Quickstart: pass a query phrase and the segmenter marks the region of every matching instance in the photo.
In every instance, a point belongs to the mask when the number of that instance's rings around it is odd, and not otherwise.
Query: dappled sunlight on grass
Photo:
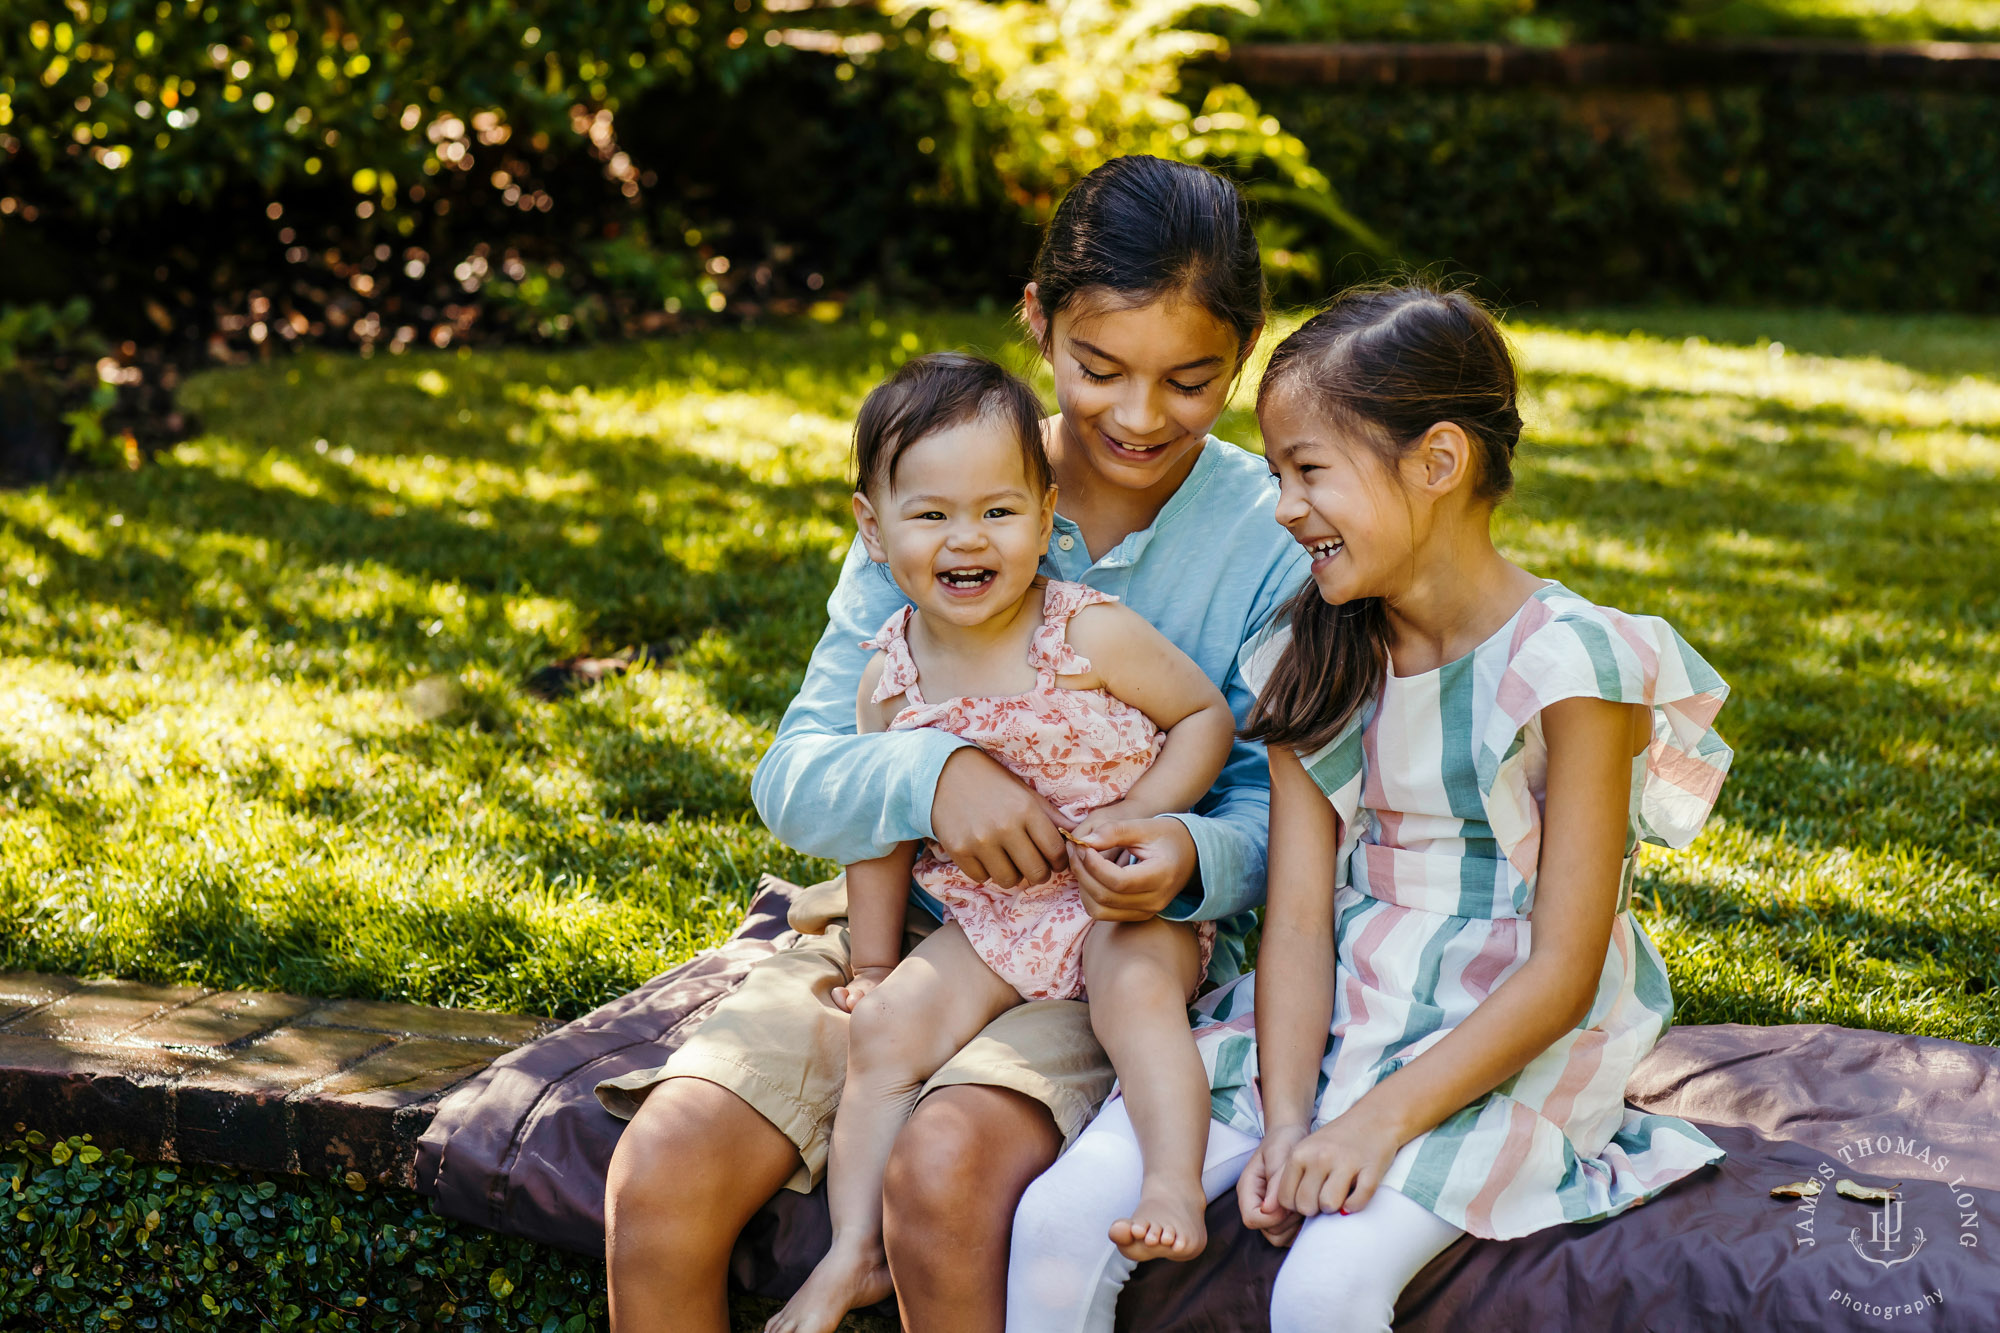
[[[2000,322],[1727,314],[1701,339],[1701,312],[1629,312],[1570,320],[1588,332],[1529,324],[1513,331],[1525,366],[1531,424],[1520,501],[1503,518],[1505,541],[1530,565],[1609,603],[1667,614],[1736,687],[1722,724],[1739,755],[1717,822],[1693,850],[1648,861],[1659,910],[1648,915],[1672,969],[1686,1019],[1823,1021],[1921,1031],[1987,1042],[2000,1037],[2000,1014],[1990,996],[2000,952],[2000,703],[1994,689],[2000,622],[1993,558],[2000,519]]]
[[[1515,333],[1517,351],[1538,377],[1555,382],[1574,375],[1611,381],[1623,391],[1648,390],[1760,400],[1805,416],[1833,421],[1864,418],[1880,427],[2000,427],[2000,375],[1932,376],[1878,357],[1827,357],[1799,353],[1776,341],[1750,347],[1718,345],[1693,335],[1678,344],[1643,336],[1571,332],[1529,327]],[[2000,446],[1969,435],[1962,441],[1969,456],[1991,470]],[[1783,443],[1794,427],[1773,421],[1761,433],[1770,443]]]
[[[560,438],[597,441],[668,439],[683,450],[756,471],[772,485],[787,485],[839,475],[845,467],[852,425],[846,418],[793,410],[794,401],[770,394],[677,392],[664,384],[643,388],[599,392],[581,388],[568,391],[539,390],[531,400],[541,420]]]
[[[799,678],[850,531],[845,462],[850,417],[865,390],[912,350],[961,345],[1039,367],[1002,317],[900,315],[859,326],[765,328],[579,351],[300,358],[202,377],[186,390],[205,432],[153,466],[0,497],[0,965],[576,1014],[724,936],[763,869],[803,879],[826,868],[776,845],[749,810],[748,778]],[[1693,850],[1650,858],[1640,893],[1691,1020],[1854,1022],[1991,1041],[2000,1036],[1995,885],[2000,875],[2000,622],[1991,569],[2000,505],[2000,322],[1685,311],[1626,311],[1509,323],[1523,360],[1530,430],[1501,539],[1526,564],[1600,601],[1668,616],[1736,687],[1723,724],[1739,755],[1718,821]],[[526,674],[556,657],[643,644],[652,664],[556,704],[523,691]],[[1254,374],[1246,376],[1219,432],[1254,448]]]

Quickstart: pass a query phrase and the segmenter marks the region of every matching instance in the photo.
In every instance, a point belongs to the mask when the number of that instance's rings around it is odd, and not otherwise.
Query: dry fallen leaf
[[[1816,1179],[1812,1179],[1779,1186],[1770,1190],[1771,1197],[1788,1198],[1813,1198],[1822,1192],[1822,1182]]]
[[[1842,1177],[1836,1184],[1835,1191],[1839,1196],[1866,1203],[1885,1203],[1898,1197],[1898,1185],[1885,1188],[1866,1186]]]

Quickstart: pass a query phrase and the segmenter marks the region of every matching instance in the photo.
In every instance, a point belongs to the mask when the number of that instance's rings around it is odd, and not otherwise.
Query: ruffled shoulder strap
[[[913,605],[905,605],[894,612],[872,638],[861,643],[861,648],[882,651],[887,658],[883,673],[871,697],[871,701],[877,704],[902,694],[911,706],[921,706],[923,702],[918,687],[918,671],[908,645],[907,630],[909,620],[915,609]]]
[[[1052,687],[1055,676],[1087,674],[1092,668],[1091,662],[1071,646],[1067,639],[1068,622],[1073,615],[1089,605],[1118,602],[1117,597],[1079,583],[1051,580],[1044,588],[1043,621],[1032,637],[1029,649],[1029,662],[1037,671],[1042,688]]]
[[[1633,805],[1636,834],[1646,841],[1671,847],[1685,847],[1700,830],[1718,798],[1734,753],[1711,726],[1730,691],[1718,673],[1664,620],[1597,606],[1556,583],[1536,594],[1516,625],[1479,756],[1481,783],[1489,789],[1502,766],[1521,749],[1521,732],[1546,706],[1580,696],[1648,706],[1653,713],[1653,735]]]

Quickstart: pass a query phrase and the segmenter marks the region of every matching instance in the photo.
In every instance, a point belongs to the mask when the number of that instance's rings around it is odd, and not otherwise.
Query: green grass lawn
[[[576,1015],[723,937],[762,869],[807,879],[825,868],[776,844],[749,809],[748,778],[799,678],[849,531],[843,462],[849,414],[899,355],[956,344],[1021,355],[1000,317],[910,315],[862,325],[777,327],[573,352],[300,358],[200,377],[185,392],[206,431],[150,466],[0,498],[0,966]],[[1670,962],[1684,1021],[1832,1022],[1991,1042],[2000,1036],[2000,706],[1994,687],[2000,655],[2000,320],[1856,318],[1752,311],[1642,310],[1513,323],[1531,397],[1518,500],[1504,512],[1503,543],[1529,566],[1604,602],[1669,617],[1735,687],[1722,724],[1739,754],[1719,815],[1694,849],[1648,859],[1641,912]],[[666,661],[560,703],[531,698],[521,681],[551,657],[665,641]],[[1223,433],[1254,445],[1254,420],[1236,410]]]

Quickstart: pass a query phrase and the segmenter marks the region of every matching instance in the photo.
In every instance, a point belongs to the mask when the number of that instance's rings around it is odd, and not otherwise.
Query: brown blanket
[[[1633,1105],[1698,1122],[1730,1156],[1623,1218],[1559,1228],[1514,1242],[1459,1241],[1419,1274],[1398,1305],[1399,1330],[1687,1330],[1691,1333],[1895,1327],[1989,1333],[2000,1325],[2000,1237],[2000,1052],[1990,1047],[1819,1025],[1766,1028],[1723,1025],[1674,1028],[1641,1066],[1627,1092]],[[601,1254],[603,1178],[621,1123],[600,1109],[592,1090],[599,1079],[659,1064],[755,959],[784,945],[790,886],[767,879],[732,941],[502,1059],[448,1097],[419,1146],[417,1179],[443,1214],[584,1253]],[[1196,1263],[1145,1265],[1121,1299],[1120,1327],[1156,1333],[1263,1333],[1271,1277],[1283,1254],[1242,1228],[1228,1195],[1210,1208],[1211,1246]],[[779,1194],[747,1228],[734,1256],[733,1275],[751,1293],[787,1297],[818,1257],[830,1236],[823,1195]],[[1902,1187],[1898,1202],[1884,1207],[1836,1196],[1836,1179]],[[1825,1190],[1810,1201],[1772,1199],[1772,1186],[1820,1178]]]

